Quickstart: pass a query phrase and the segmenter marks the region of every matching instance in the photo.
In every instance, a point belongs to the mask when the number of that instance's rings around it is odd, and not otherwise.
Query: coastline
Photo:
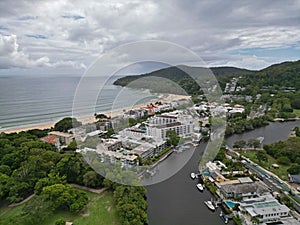
[[[130,107],[127,107],[114,110],[113,111],[99,112],[100,113],[106,114],[108,116],[112,117],[112,118],[120,115],[124,113],[124,110],[128,111],[129,110],[134,110],[146,107],[146,106],[152,102],[160,101],[164,103],[181,100],[185,99],[186,100],[191,98],[191,96],[182,95],[168,94],[163,94],[160,98],[144,103]],[[54,126],[59,120],[56,121],[33,124],[17,126],[18,127],[4,128],[0,129],[0,133],[8,133],[6,134],[13,133],[17,133],[34,129],[48,129]],[[90,115],[92,116],[88,116],[82,117],[77,119],[84,124],[96,122],[94,115]]]

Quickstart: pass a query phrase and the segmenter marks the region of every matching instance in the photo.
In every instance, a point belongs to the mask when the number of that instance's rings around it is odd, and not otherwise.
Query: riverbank
[[[161,101],[159,102],[165,103],[182,100],[187,100],[191,98],[191,96],[181,95],[169,94],[165,94],[160,97],[160,98],[144,103],[129,107],[117,109],[117,110],[102,112],[98,112],[101,113],[105,114],[108,116],[112,117],[112,118],[123,114],[125,112],[124,111],[140,109],[145,107],[152,102]],[[55,121],[28,125],[9,128],[0,129],[0,132],[9,133],[18,133],[22,131],[27,131],[33,129],[49,129],[52,127],[54,127],[55,123],[59,121],[59,120]],[[78,118],[77,119],[84,124],[96,122],[94,115],[93,116],[89,116]]]

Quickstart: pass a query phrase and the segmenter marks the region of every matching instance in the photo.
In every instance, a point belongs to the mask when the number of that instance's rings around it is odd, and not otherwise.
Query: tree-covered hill
[[[195,94],[195,90],[199,90],[199,89],[191,77],[184,71],[189,70],[197,70],[198,75],[204,77],[212,73],[219,78],[218,80],[223,84],[223,77],[227,77],[238,76],[245,74],[252,74],[254,71],[232,67],[217,67],[207,68],[203,67],[174,66],[162,69],[148,73],[140,75],[131,75],[120,78],[114,82],[114,85],[124,86],[128,86],[130,83],[130,87],[142,88],[146,88],[150,89],[154,91],[161,90],[167,92],[171,89],[166,87],[166,83],[162,84],[162,88],[157,88],[161,85],[155,81],[162,80],[155,77],[162,78],[172,81],[178,84],[190,94]],[[140,80],[139,79],[144,81],[141,83],[136,81]],[[183,67],[183,70],[179,69]]]
[[[227,81],[233,77],[242,77],[238,83],[252,90],[255,86],[257,90],[266,87],[272,87],[276,89],[285,88],[291,88],[296,90],[296,91],[300,89],[300,61],[296,61],[294,62],[286,62],[278,64],[275,64],[264,69],[256,71],[231,67],[211,67],[213,68],[196,67],[180,66],[181,68],[188,69],[197,70],[197,74],[200,76],[204,76],[212,72],[217,78],[222,89],[223,89]],[[180,86],[189,94],[196,94],[199,92],[199,88],[195,81],[191,78],[182,70],[174,66],[154,71],[146,74],[127,76],[120,78],[114,82],[114,85],[127,86],[139,88],[146,88],[154,91],[159,91],[167,93],[170,89],[167,83],[167,80],[174,82]],[[165,78],[166,82],[162,83],[159,78]],[[142,80],[142,82],[138,82],[138,80]]]

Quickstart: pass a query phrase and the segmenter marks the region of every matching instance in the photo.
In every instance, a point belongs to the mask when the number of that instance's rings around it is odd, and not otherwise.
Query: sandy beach
[[[106,114],[106,115],[111,117],[115,117],[124,113],[124,109],[125,111],[143,108],[147,106],[147,104],[157,102],[155,101],[160,101],[163,103],[181,100],[186,100],[192,98],[189,96],[183,95],[167,94],[163,94],[163,96],[162,97],[155,100],[149,101],[149,102],[138,105],[133,106],[131,107],[114,110],[115,111],[102,112],[100,113]],[[0,131],[0,132],[9,133],[16,133],[33,129],[45,129],[53,127],[57,121],[43,123],[26,125],[12,128],[4,129]],[[80,118],[76,118],[84,124],[89,123],[96,122],[94,115],[85,117]]]

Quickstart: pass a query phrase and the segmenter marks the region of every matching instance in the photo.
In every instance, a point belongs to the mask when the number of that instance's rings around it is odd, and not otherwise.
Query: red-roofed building
[[[60,141],[58,136],[54,135],[51,135],[44,137],[40,139],[40,140],[44,142],[49,143],[56,146],[58,149],[60,146]]]

